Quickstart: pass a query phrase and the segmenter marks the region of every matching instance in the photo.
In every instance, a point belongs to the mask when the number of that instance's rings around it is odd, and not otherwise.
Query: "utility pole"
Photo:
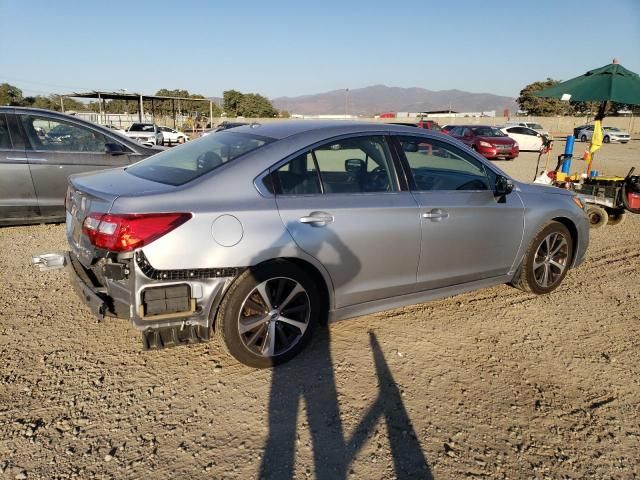
[[[346,88],[345,91],[345,118],[349,117],[348,116],[348,102],[349,88]]]

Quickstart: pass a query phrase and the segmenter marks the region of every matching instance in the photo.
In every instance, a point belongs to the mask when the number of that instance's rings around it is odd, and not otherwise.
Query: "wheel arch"
[[[556,217],[551,220],[562,224],[568,229],[572,239],[572,252],[571,263],[575,262],[575,256],[577,252],[578,244],[579,240],[578,235],[578,231],[577,227],[572,220],[566,217]]]
[[[330,279],[323,274],[320,269],[305,259],[293,257],[281,257],[279,258],[269,259],[243,270],[243,274],[247,270],[261,267],[270,264],[281,262],[291,263],[299,268],[309,275],[317,286],[324,307],[322,311],[323,315],[320,319],[321,323],[326,323],[328,319],[328,313],[331,309],[333,304],[333,298]],[[229,292],[231,285],[240,280],[241,273],[226,287],[215,304],[212,308],[209,315],[210,325],[214,331],[216,328],[216,320],[219,310],[224,298]]]

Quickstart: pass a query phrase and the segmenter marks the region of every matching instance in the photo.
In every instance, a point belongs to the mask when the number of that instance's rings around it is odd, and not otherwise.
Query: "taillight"
[[[192,218],[192,213],[169,213],[135,214],[126,215],[122,214],[111,214],[93,213],[86,217],[83,223],[83,231],[95,247],[116,252],[123,252],[130,251],[148,244],[168,233]]]

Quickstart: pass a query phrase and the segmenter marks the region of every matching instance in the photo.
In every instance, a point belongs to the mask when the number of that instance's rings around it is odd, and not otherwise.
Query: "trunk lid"
[[[121,168],[70,176],[69,180],[66,201],[66,236],[71,249],[81,263],[88,268],[97,259],[105,256],[106,252],[96,250],[82,230],[83,222],[90,213],[109,213],[115,200],[122,195],[156,193],[173,189],[174,187],[139,178],[126,172],[125,168]]]

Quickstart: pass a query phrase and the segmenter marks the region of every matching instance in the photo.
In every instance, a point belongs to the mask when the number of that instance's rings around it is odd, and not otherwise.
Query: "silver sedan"
[[[67,264],[75,289],[96,314],[127,318],[142,333],[144,348],[160,348],[175,344],[207,341],[215,330],[229,354],[252,367],[267,367],[289,360],[302,349],[322,320],[334,321],[504,283],[543,295],[556,289],[569,270],[582,262],[589,240],[588,222],[582,203],[573,193],[559,188],[519,183],[452,137],[408,127],[366,123],[289,121],[224,130],[126,167],[71,177],[67,196],[67,234],[71,252],[34,258],[45,269]]]

